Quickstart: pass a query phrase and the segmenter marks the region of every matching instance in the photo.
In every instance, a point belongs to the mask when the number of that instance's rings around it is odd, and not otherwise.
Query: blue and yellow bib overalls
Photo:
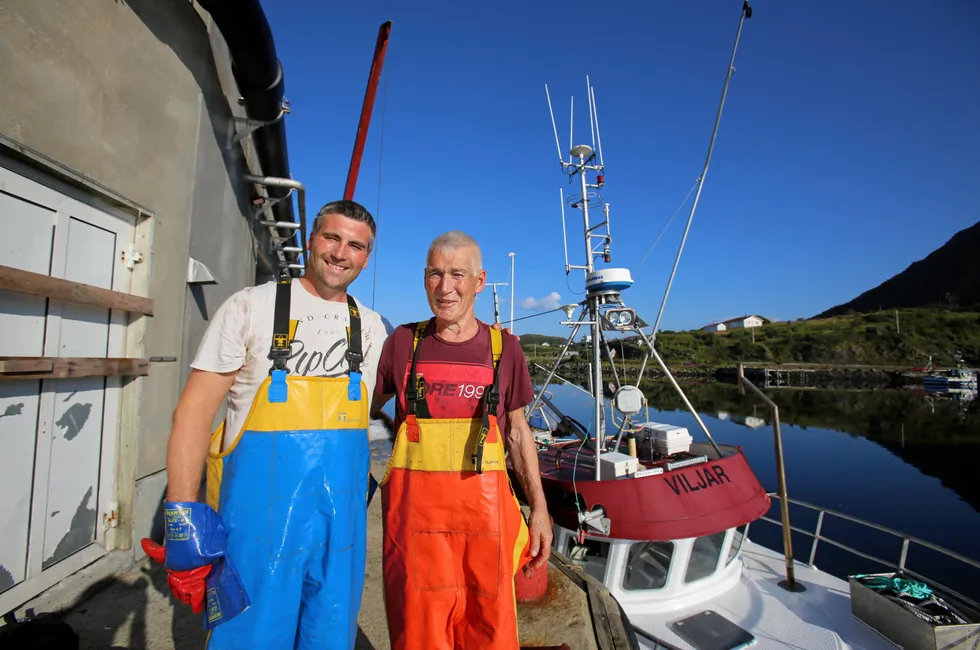
[[[362,357],[360,318],[354,298],[347,297],[350,314],[348,376],[335,378],[288,375],[285,364],[297,323],[289,320],[291,278],[285,278],[277,284],[272,350],[273,369],[260,386],[239,437],[222,452],[223,423],[212,435],[207,472],[207,499],[229,531],[226,555],[236,568],[252,605],[242,613],[213,629],[208,636],[208,650],[242,649],[281,650],[289,649],[350,650],[354,645],[365,572],[366,514],[369,481],[368,398],[359,370]]]

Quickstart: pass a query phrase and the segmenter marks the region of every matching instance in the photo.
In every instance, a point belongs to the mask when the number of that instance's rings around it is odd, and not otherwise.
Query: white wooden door
[[[68,379],[0,381],[0,507],[0,611],[9,611],[104,554],[104,516],[114,509],[120,387],[119,377],[85,377]],[[132,221],[97,208],[0,166],[0,264],[127,293],[131,279],[122,255],[134,240]],[[127,314],[120,311],[0,291],[0,356],[97,357],[124,357]]]

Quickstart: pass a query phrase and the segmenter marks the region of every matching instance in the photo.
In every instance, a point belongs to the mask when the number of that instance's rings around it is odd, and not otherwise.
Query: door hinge
[[[118,527],[118,507],[116,504],[112,504],[111,510],[107,513],[103,513],[103,530],[106,530]]]
[[[144,256],[134,243],[130,243],[127,249],[123,250],[121,254],[121,258],[125,263],[127,268],[131,270],[134,268],[135,264],[143,262]]]

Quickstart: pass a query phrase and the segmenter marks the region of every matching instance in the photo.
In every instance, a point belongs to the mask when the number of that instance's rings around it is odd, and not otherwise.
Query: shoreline
[[[921,386],[925,372],[902,366],[868,365],[839,365],[800,363],[789,363],[743,362],[745,376],[758,386],[776,385],[804,386],[814,388],[883,388],[900,389],[910,386]],[[711,380],[727,383],[737,383],[738,364],[687,364],[670,367],[671,374],[678,379],[690,379]],[[566,379],[578,381],[584,385],[588,384],[589,370],[586,364],[562,364],[557,373]],[[631,365],[625,367],[617,365],[616,371],[621,379],[635,380],[639,371],[639,366]],[[666,375],[660,368],[648,363],[644,373],[644,381],[665,379]],[[542,379],[547,375],[535,363],[549,367],[537,360],[531,360],[532,379]],[[612,375],[608,363],[603,363],[604,376]]]

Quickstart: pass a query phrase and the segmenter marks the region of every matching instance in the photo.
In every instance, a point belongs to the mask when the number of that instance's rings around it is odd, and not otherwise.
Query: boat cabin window
[[[693,545],[685,577],[685,583],[691,583],[705,578],[713,574],[717,565],[726,534],[726,530],[715,534],[697,538]]]
[[[661,589],[666,585],[668,573],[674,549],[674,542],[667,541],[636,542],[630,546],[623,583],[623,590],[644,590]]]
[[[734,530],[733,535],[732,542],[726,562],[726,567],[734,560],[738,553],[744,540],[744,536],[747,528],[747,524],[739,527]]]
[[[572,537],[568,542],[566,554],[570,559],[578,563],[587,574],[602,582],[604,580],[610,547],[610,542],[586,538],[583,545],[579,543]]]

